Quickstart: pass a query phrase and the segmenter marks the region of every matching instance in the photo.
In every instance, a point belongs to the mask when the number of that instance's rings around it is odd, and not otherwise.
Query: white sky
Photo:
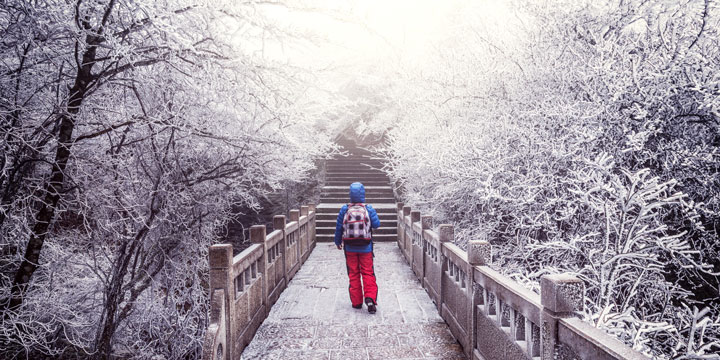
[[[380,75],[389,69],[401,67],[421,67],[438,47],[462,43],[462,27],[468,25],[488,31],[491,37],[507,37],[499,42],[507,43],[508,30],[514,18],[505,4],[505,0],[316,0],[302,2],[296,7],[310,10],[301,10],[275,5],[263,5],[259,7],[271,22],[281,24],[288,32],[301,36],[313,35],[317,37],[313,45],[302,41],[288,40],[276,41],[267,36],[264,44],[257,51],[265,58],[302,66],[312,66],[320,68],[332,67],[334,71],[350,72],[368,68]]]

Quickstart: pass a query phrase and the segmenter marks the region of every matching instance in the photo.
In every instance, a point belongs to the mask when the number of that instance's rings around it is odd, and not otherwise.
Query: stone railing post
[[[286,219],[284,215],[275,215],[273,218],[273,226],[274,230],[278,230],[282,231],[282,238],[281,242],[282,256],[283,276],[287,287],[288,281],[288,275],[289,269],[287,265],[287,238],[285,232]]]
[[[412,233],[412,242],[414,245],[415,239],[415,231],[413,226],[412,226],[415,222],[419,222],[421,219],[421,212],[416,210],[415,211],[411,211],[410,215],[411,223],[411,229],[410,229]]]
[[[411,266],[412,264],[412,239],[408,239],[409,235],[411,238],[412,233],[406,229],[405,221],[405,217],[410,215],[411,211],[411,206],[403,206],[402,211],[402,216],[401,221],[398,225],[402,227],[403,235],[404,246],[406,259]]]
[[[411,221],[412,223],[420,221],[421,215],[420,211],[414,210],[416,211],[411,211],[410,215],[411,217]]]
[[[403,216],[407,216],[410,215],[411,211],[411,207],[409,206],[403,206]]]
[[[302,252],[302,257],[303,263],[309,254],[310,246],[310,223],[308,217],[307,219],[304,237],[302,240],[303,247]],[[309,214],[309,206],[300,206],[300,217],[304,216],[307,217]]]
[[[297,260],[300,265],[302,262],[302,242],[299,235],[300,233],[299,221],[300,215],[300,210],[294,209],[289,211],[289,218],[290,222],[294,221],[298,222],[298,227],[296,233],[295,239],[296,243]]]
[[[403,202],[399,202],[397,203],[396,204],[396,208],[395,217],[397,221],[397,238],[398,244],[402,251],[404,252],[404,245],[402,221],[402,216],[401,216],[404,204]]]
[[[416,271],[416,266],[415,264],[422,261],[422,259],[417,259],[418,255],[415,248],[416,234],[414,226],[414,223],[420,221],[421,215],[420,211],[414,210],[410,212],[410,220],[411,220],[409,232],[410,234],[410,263],[411,269],[415,272],[418,277],[421,284],[423,283],[422,275]]]
[[[447,269],[447,262],[446,262],[443,254],[445,242],[453,243],[454,239],[454,226],[450,224],[440,224],[438,227],[438,234],[440,245],[438,249],[441,263],[440,276],[440,300],[438,306],[439,311],[442,315],[442,307],[445,300],[445,296],[444,292],[445,286],[444,282],[445,282],[443,274]]]
[[[234,278],[232,270],[233,249],[231,244],[219,244],[211,246],[209,252],[210,282],[211,295],[216,290],[221,289],[224,297],[224,309],[220,309],[225,311],[224,318],[225,322],[224,326],[225,332],[224,336],[226,345],[231,343],[234,338],[232,332],[231,321],[233,318],[231,301],[234,297],[235,291],[233,281]],[[234,359],[233,346],[230,345],[225,347],[224,352],[225,359]],[[220,302],[212,302],[220,304]]]
[[[430,265],[426,263],[426,256],[425,256],[427,249],[425,245],[424,235],[424,231],[432,228],[432,222],[433,224],[432,216],[420,216],[421,231],[419,235],[419,254],[420,268],[421,278],[419,279],[423,287],[426,287],[425,278],[427,272],[426,267]]]
[[[440,242],[448,242],[452,243],[454,240],[454,226],[449,224],[440,224],[438,227],[438,233]]]
[[[470,240],[467,247],[468,261],[470,267],[468,275],[469,286],[468,296],[470,297],[468,314],[471,314],[468,334],[470,338],[468,342],[470,349],[475,349],[477,337],[477,312],[474,311],[476,304],[481,303],[480,298],[483,295],[475,285],[474,279],[475,275],[474,266],[486,266],[490,265],[491,259],[491,245],[486,240]]]
[[[556,275],[545,275],[541,277],[541,302],[543,309],[541,316],[540,336],[541,356],[543,360],[553,360],[558,338],[558,319],[573,317],[577,316],[577,312],[583,310],[584,292],[584,283],[575,276],[567,274],[558,274]]]
[[[300,214],[300,210],[296,209],[292,209],[294,210],[290,210],[289,214],[289,218],[291,222],[294,221],[299,221]]]
[[[316,241],[316,223],[315,221],[317,216],[316,209],[316,205],[314,204],[308,204],[308,206],[309,212],[313,212],[314,216],[313,217],[309,223],[310,224],[309,231],[309,238],[311,245],[311,249],[314,249]]]
[[[491,261],[491,246],[489,242],[484,240],[470,240],[468,244],[468,262],[473,266],[482,266],[489,265]]]
[[[415,231],[413,225],[415,222],[419,222],[421,217],[421,212],[417,210],[411,210],[410,213],[410,220],[411,224],[410,227],[411,239],[411,244],[414,244],[415,240]]]
[[[263,250],[262,265],[256,270],[262,274],[258,274],[262,280],[261,284],[262,290],[262,302],[265,314],[265,318],[269,312],[268,299],[270,289],[268,289],[267,269],[268,263],[268,247],[266,243],[266,225],[253,225],[250,229],[250,239],[252,243],[262,245]]]
[[[424,254],[427,250],[427,248],[425,245],[424,235],[424,231],[432,229],[433,224],[433,220],[432,216],[426,215],[428,216],[421,216],[421,227],[423,231],[423,233],[421,233],[421,246]],[[424,255],[423,258],[424,260]]]
[[[432,228],[433,220],[432,216],[426,215],[428,216],[421,216],[421,225],[423,230],[428,230]]]

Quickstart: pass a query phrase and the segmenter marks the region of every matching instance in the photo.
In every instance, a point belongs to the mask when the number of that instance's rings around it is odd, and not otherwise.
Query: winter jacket
[[[349,194],[351,203],[365,203],[365,189],[362,183],[356,182],[350,185],[350,190]],[[338,247],[342,241],[344,216],[348,210],[348,205],[344,204],[340,211],[337,218],[334,240],[335,243]],[[373,248],[372,240],[368,245],[346,245],[345,250],[349,252],[365,253],[372,252]],[[372,228],[377,228],[381,226],[380,221],[376,211],[371,205],[367,204],[365,205],[369,214]]]

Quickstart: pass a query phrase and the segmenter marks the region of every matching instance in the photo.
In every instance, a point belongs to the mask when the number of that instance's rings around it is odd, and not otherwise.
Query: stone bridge
[[[346,157],[327,161],[325,185],[319,206],[309,205],[290,211],[288,220],[284,215],[275,216],[271,233],[263,225],[250,228],[252,245],[234,257],[232,245],[213,245],[209,252],[211,300],[210,321],[204,344],[203,359],[575,359],[645,359],[641,354],[578,318],[577,311],[581,310],[584,286],[577,278],[564,275],[542,276],[540,294],[536,294],[489,267],[491,247],[485,240],[471,241],[466,252],[453,243],[454,227],[446,224],[434,225],[432,219],[396,201],[389,180],[379,169],[380,162],[368,154],[357,152]],[[364,309],[353,309],[350,305],[343,254],[331,243],[336,215],[347,194],[348,184],[361,180],[367,187],[367,201],[378,209],[384,229],[375,236],[375,270],[379,287],[377,314],[370,314]]]

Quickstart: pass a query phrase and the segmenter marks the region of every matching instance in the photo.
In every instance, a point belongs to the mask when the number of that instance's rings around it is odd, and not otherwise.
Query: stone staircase
[[[338,157],[326,161],[326,177],[316,215],[316,230],[318,242],[332,242],[334,238],[335,225],[340,208],[349,202],[349,185],[354,182],[361,182],[366,187],[366,202],[375,208],[381,221],[381,228],[373,230],[373,240],[378,241],[397,241],[397,220],[395,200],[390,180],[382,170],[383,160],[373,157],[369,151],[357,148],[350,148],[348,156]]]

